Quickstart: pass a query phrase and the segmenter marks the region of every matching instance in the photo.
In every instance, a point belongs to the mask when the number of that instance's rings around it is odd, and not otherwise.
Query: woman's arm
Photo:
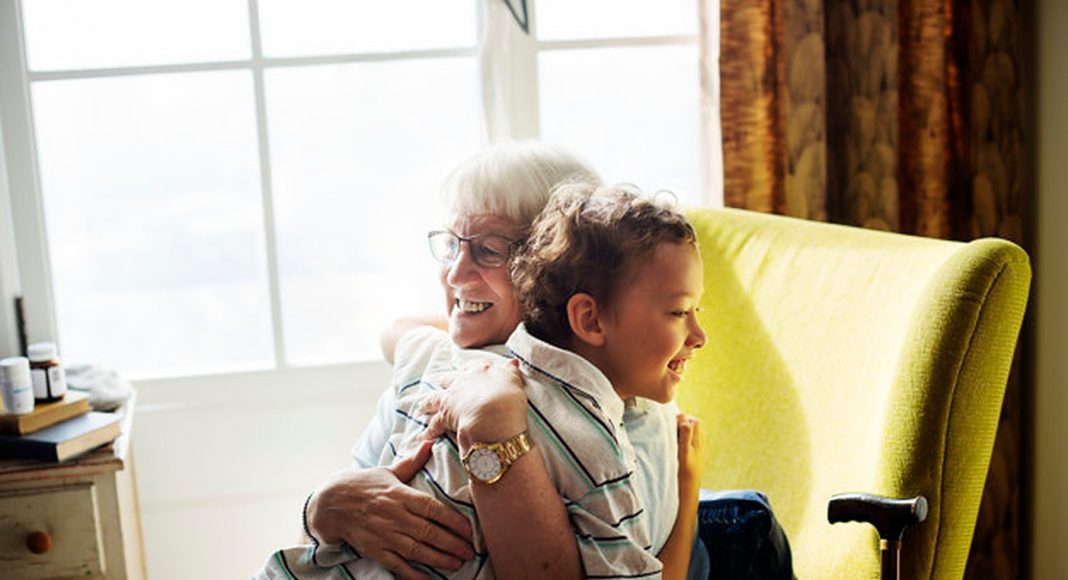
[[[697,513],[699,497],[700,474],[703,463],[703,458],[698,418],[680,414],[677,418],[678,428],[678,445],[679,467],[678,479],[679,491],[679,507],[674,526],[668,539],[658,556],[664,566],[663,575],[664,580],[686,579],[696,528]]]
[[[515,461],[498,481],[490,485],[472,480],[471,491],[496,576],[504,580],[528,578],[580,579],[584,577],[576,539],[566,511],[539,453],[527,452]],[[442,394],[429,405],[436,413],[427,434],[431,438],[444,431],[456,432],[461,455],[465,455],[473,442],[491,443],[505,440],[527,430],[527,400],[522,388],[522,380],[514,366],[484,364],[464,368]]]
[[[468,519],[431,496],[409,487],[406,482],[426,463],[431,450],[420,448],[416,454],[399,460],[390,467],[377,466],[387,444],[396,406],[395,391],[390,388],[383,392],[377,404],[376,413],[353,449],[353,467],[338,472],[325,482],[310,496],[305,509],[305,532],[321,543],[338,544],[344,540],[359,553],[376,561],[402,578],[426,578],[399,556],[410,555],[410,559],[431,566],[456,569],[459,563],[472,557],[470,525]]]
[[[527,453],[513,464],[502,478],[490,486],[472,481],[472,494],[482,529],[497,577],[502,579],[583,578],[583,572],[575,536],[562,501],[549,478],[540,453]]]
[[[475,555],[470,545],[471,531],[468,519],[431,496],[413,489],[405,483],[420,469],[430,455],[429,441],[413,456],[405,458],[389,467],[363,468],[350,468],[337,473],[315,491],[309,499],[305,514],[306,532],[320,543],[336,544],[346,542],[362,555],[371,558],[402,579],[427,578],[407,563],[408,559],[433,567],[455,570]]]

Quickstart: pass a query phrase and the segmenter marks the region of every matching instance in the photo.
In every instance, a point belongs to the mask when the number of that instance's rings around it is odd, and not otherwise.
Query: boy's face
[[[450,264],[442,267],[440,278],[445,293],[450,334],[453,340],[459,347],[470,348],[503,343],[521,321],[517,298],[507,266],[489,268],[481,266],[474,261],[469,242],[460,243],[460,255]],[[448,227],[455,234],[467,238],[492,234],[514,240],[520,228],[508,218],[490,214],[460,214],[453,217]]]
[[[618,291],[602,322],[606,340],[597,363],[623,399],[639,395],[662,403],[672,400],[688,361],[694,350],[704,345],[706,337],[696,318],[696,308],[703,290],[703,270],[696,248],[689,244],[664,242],[660,244],[647,262],[636,265],[632,274]]]

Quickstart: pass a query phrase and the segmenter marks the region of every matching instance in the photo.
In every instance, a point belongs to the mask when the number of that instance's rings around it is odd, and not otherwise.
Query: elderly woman
[[[496,146],[463,164],[447,180],[445,191],[451,216],[446,229],[430,234],[431,253],[442,263],[441,281],[446,301],[447,320],[403,320],[383,335],[383,351],[390,361],[398,338],[415,326],[430,324],[447,329],[455,344],[466,349],[503,344],[521,319],[506,263],[514,241],[521,237],[556,185],[568,181],[598,181],[595,172],[568,152],[543,144],[528,143]],[[437,499],[404,485],[425,462],[429,448],[387,467],[377,466],[387,439],[394,406],[392,388],[381,398],[375,419],[354,448],[355,465],[334,475],[310,496],[305,509],[307,532],[319,543],[346,543],[401,578],[424,578],[410,563],[454,570],[473,555],[469,520]],[[567,514],[539,454],[526,453],[517,459],[494,485],[472,485],[472,496],[497,576],[501,577],[580,578],[583,574],[575,538]],[[676,436],[673,409],[652,404],[628,409],[623,422],[637,454],[638,489],[649,514],[653,554],[658,552],[670,536],[678,506],[677,487],[656,479],[658,474],[677,471],[677,458],[668,445]],[[501,441],[527,429],[527,405],[523,391],[503,382],[498,386],[483,382],[477,397],[450,412],[469,438],[479,441]]]

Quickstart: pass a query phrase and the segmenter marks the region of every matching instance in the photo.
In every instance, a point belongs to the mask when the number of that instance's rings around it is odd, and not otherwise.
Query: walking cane
[[[845,493],[833,495],[828,505],[828,519],[831,524],[843,522],[858,521],[870,523],[875,526],[880,538],[880,548],[882,556],[882,580],[900,580],[900,559],[901,541],[908,526],[925,520],[928,510],[928,501],[921,495],[911,499],[893,499],[870,494]]]

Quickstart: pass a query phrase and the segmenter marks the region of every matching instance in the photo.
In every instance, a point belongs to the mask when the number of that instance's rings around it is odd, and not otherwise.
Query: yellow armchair
[[[707,460],[702,485],[714,489],[751,488],[765,491],[790,540],[796,576],[803,579],[879,578],[881,566],[878,537],[869,525],[828,523],[828,499],[840,492],[864,492],[899,498],[925,496],[930,505],[926,521],[907,530],[900,566],[903,579],[961,579],[966,563],[988,467],[1006,382],[1027,300],[1031,273],[1027,255],[1017,246],[1004,240],[984,239],[965,244],[861,229],[731,209],[693,208],[686,212],[697,231],[704,267],[705,291],[699,316],[709,340],[694,358],[678,397],[682,410],[701,417]]]

